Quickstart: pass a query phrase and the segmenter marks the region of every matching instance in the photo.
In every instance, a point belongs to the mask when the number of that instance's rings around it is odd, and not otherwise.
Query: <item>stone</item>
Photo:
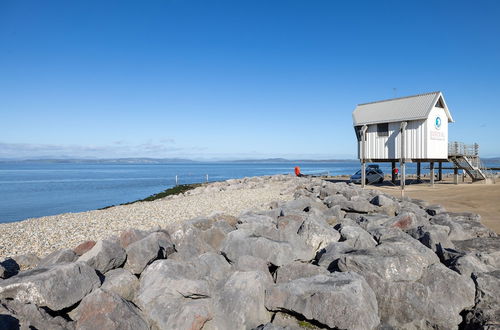
[[[371,214],[369,215],[362,215],[356,218],[356,223],[362,228],[367,231],[370,231],[379,228],[385,228],[388,226],[384,225],[392,219],[388,216],[384,214]]]
[[[68,263],[76,261],[78,259],[78,255],[71,249],[62,249],[53,252],[42,259],[40,261],[38,264],[38,267],[45,267],[51,265],[62,263]]]
[[[356,272],[364,277],[376,294],[382,323],[395,328],[456,328],[461,321],[460,312],[474,304],[474,286],[470,279],[462,276],[440,264],[436,255],[429,249],[413,238],[394,237],[383,242],[375,248],[355,251],[344,255],[340,258],[337,265],[339,270],[343,271]]]
[[[436,225],[430,225],[428,226],[421,226],[407,231],[409,235],[410,235],[435,252],[437,251],[438,245],[444,248],[452,248],[454,247],[453,243],[449,239],[449,233],[450,229],[446,226]]]
[[[294,330],[302,330],[307,329],[309,330],[324,329],[324,325],[320,327],[313,324],[314,321],[308,321],[304,319],[298,315],[293,315],[287,314],[283,312],[278,312],[274,315],[272,323],[265,324],[262,328],[257,328],[257,329]],[[299,317],[300,319],[295,318]]]
[[[233,264],[233,268],[236,270],[243,271],[252,271],[259,270],[263,272],[269,272],[269,267],[268,263],[264,260],[260,258],[248,255],[242,255],[237,258]]]
[[[4,301],[0,306],[0,329],[47,329],[60,330],[75,329],[74,322],[69,321],[60,316],[53,317],[45,310],[31,303],[25,303],[15,300],[8,301]]]
[[[176,251],[168,233],[162,231],[158,231],[150,234],[143,238],[128,245],[125,251],[127,256],[124,268],[129,270],[134,274],[140,274],[148,264],[157,259],[163,259]]]
[[[398,238],[407,239],[412,236],[410,236],[399,228],[391,227],[376,227],[376,228],[368,230],[368,231],[372,236],[378,243],[382,243],[384,241],[393,238]]]
[[[464,254],[473,254],[483,263],[496,269],[500,269],[500,237],[480,237],[471,239],[459,241],[452,241],[455,247],[455,250],[459,251]]]
[[[438,214],[446,212],[446,210],[443,206],[439,205],[430,205],[426,207],[425,210],[430,216],[434,216]]]
[[[171,238],[177,252],[170,257],[182,260],[187,260],[191,258],[195,258],[204,253],[209,252],[216,252],[213,247],[208,244],[204,239],[203,235],[203,231],[190,225],[179,223],[181,224],[176,224],[169,230]]]
[[[236,224],[238,223],[238,218],[232,215],[227,214],[223,213],[215,213],[210,216],[210,218],[214,219],[217,222],[223,222],[229,225],[234,229],[236,228]]]
[[[331,328],[352,329],[374,329],[380,322],[378,314],[377,300],[373,291],[368,285],[362,276],[355,273],[334,273],[327,275],[318,275],[307,278],[302,278],[279,284],[267,290],[265,303],[267,308],[272,311],[289,311],[302,316],[307,320],[313,320],[323,325]]]
[[[466,213],[457,213],[445,212],[432,217],[430,221],[433,224],[447,226],[450,228],[449,239],[453,241],[456,240],[465,240],[477,237],[495,237],[498,235],[480,223],[480,216],[476,214]]]
[[[446,266],[462,275],[467,277],[471,277],[473,273],[484,273],[493,271],[499,268],[485,263],[480,259],[481,254],[479,256],[474,253],[469,253],[452,259],[445,262]]]
[[[316,259],[319,265],[330,270],[337,268],[335,263],[341,256],[345,254],[357,250],[347,241],[343,241],[341,242],[335,242],[331,243],[323,250],[317,254]]]
[[[427,225],[429,224],[428,220],[424,217],[420,216],[416,213],[412,211],[411,212],[405,211],[392,218],[384,224],[384,226],[398,228],[402,230],[407,230],[421,226]]]
[[[341,206],[343,210],[348,212],[365,213],[369,213],[376,212],[378,208],[379,207],[375,206],[366,200],[364,199],[360,199],[358,200],[352,200],[345,203],[341,205]]]
[[[240,256],[249,255],[260,258],[276,266],[281,266],[296,260],[308,261],[314,258],[314,251],[297,234],[291,235],[287,232],[281,231],[275,228],[263,226],[259,228],[255,227],[252,229],[238,229],[228,234],[226,238],[222,243],[221,251],[229,260],[234,261]]]
[[[119,268],[108,271],[105,275],[105,279],[101,287],[104,290],[116,293],[124,299],[126,300],[133,301],[139,286],[139,280],[131,272],[123,268]]]
[[[316,265],[296,261],[278,268],[276,272],[276,284],[288,282],[301,278],[311,277],[317,275],[328,275],[330,272],[324,268]]]
[[[78,258],[78,261],[83,261],[100,272],[104,273],[112,269],[117,268],[123,265],[125,261],[127,256],[125,250],[119,245],[110,241],[106,240],[99,240],[91,249]]]
[[[75,310],[71,312],[72,318],[76,320],[76,328],[81,330],[108,329],[128,329],[132,330],[147,329],[151,329],[138,308],[131,303],[125,300],[116,293],[98,288],[84,298]]]
[[[348,200],[345,196],[338,194],[334,195],[331,195],[325,198],[324,201],[325,205],[327,205],[327,207],[331,208],[338,205],[341,209],[344,209],[344,205],[347,205]]]
[[[17,255],[11,258],[18,264],[20,271],[31,269],[35,267],[36,267],[40,260],[40,258],[34,254],[33,253],[29,253],[27,254]]]
[[[214,315],[212,320],[207,323],[204,329],[252,329],[260,325],[271,321],[271,314],[264,305],[266,288],[270,287],[273,283],[266,274],[260,271],[252,271],[244,272],[236,271],[225,282],[221,282],[215,291],[215,295],[213,304],[214,308]]]
[[[340,229],[340,233],[343,240],[348,242],[353,248],[358,249],[373,247],[377,245],[377,242],[373,239],[371,235],[360,227],[356,226],[342,225]]]
[[[484,329],[490,326],[494,329],[500,325],[500,270],[496,270],[491,272],[475,274],[474,279],[476,286],[475,306],[472,310],[468,312],[465,318],[466,324],[466,329],[476,329],[480,328]]]
[[[127,229],[129,230],[122,231],[119,238],[120,245],[125,249],[130,245],[130,244],[142,239],[148,235],[149,233],[146,231],[135,229]]]
[[[100,280],[94,269],[82,262],[76,262],[39,268],[20,273],[16,276],[0,282],[0,299],[16,299],[25,303],[33,303],[42,307],[47,307],[55,312],[71,306],[78,302],[89,293],[100,286]]]
[[[80,244],[73,249],[74,252],[79,256],[80,256],[84,254],[94,247],[94,245],[97,243],[91,239]]]
[[[14,259],[10,258],[5,258],[0,264],[0,277],[4,279],[6,279],[19,273],[20,269],[19,265]]]
[[[150,264],[141,275],[139,288],[134,302],[142,309],[152,328],[165,329],[201,329],[208,320],[212,319],[213,315],[211,304],[211,288],[209,267],[204,262],[200,262],[198,258],[194,258],[187,262],[168,259],[157,260]]]
[[[298,234],[315,252],[327,246],[329,243],[336,242],[340,239],[340,233],[331,227],[324,219],[314,216],[310,216],[302,223],[297,232]]]
[[[396,202],[390,197],[384,194],[378,194],[378,195],[371,199],[370,203],[377,206],[393,206]]]
[[[215,227],[215,223],[214,222],[214,226],[202,232],[201,236],[204,241],[211,247],[212,247],[214,251],[219,251],[221,246],[222,241],[224,240],[226,236],[226,232],[220,229]]]

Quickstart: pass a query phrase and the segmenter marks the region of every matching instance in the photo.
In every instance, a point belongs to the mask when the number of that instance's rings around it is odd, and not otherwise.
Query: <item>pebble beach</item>
[[[288,185],[283,185],[282,179],[288,176],[271,177],[260,177],[230,180],[223,182],[217,182],[188,191],[183,194],[172,196],[149,202],[139,202],[128,205],[115,206],[107,209],[76,213],[68,213],[31,219],[10,223],[0,224],[0,258],[29,253],[44,256],[56,250],[64,248],[72,248],[84,241],[102,239],[117,235],[125,229],[133,228],[146,230],[158,227],[162,228],[175,223],[201,216],[206,216],[216,213],[221,213],[236,216],[248,209],[261,209],[273,201],[285,201],[291,199],[293,193]]]

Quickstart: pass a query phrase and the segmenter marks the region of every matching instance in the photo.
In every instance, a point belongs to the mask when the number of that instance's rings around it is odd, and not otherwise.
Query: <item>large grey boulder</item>
[[[271,314],[266,308],[264,304],[266,288],[270,287],[273,283],[265,273],[258,271],[241,272],[237,271],[232,274],[226,281],[221,281],[214,293],[213,305],[214,311],[213,319],[206,324],[204,329],[251,329],[271,321]]]
[[[331,195],[325,198],[324,199],[324,204],[328,206],[327,207],[331,208],[335,206],[338,206],[343,210],[347,208],[348,199],[344,196],[340,194],[334,194],[336,195]]]
[[[361,274],[369,272],[377,274],[381,278],[388,281],[411,281],[418,280],[422,275],[425,269],[432,264],[439,263],[439,258],[429,249],[416,240],[410,237],[406,238],[396,237],[385,241],[381,244],[373,248],[364,250],[359,250],[340,256],[338,263],[338,267],[343,271],[355,271]]]
[[[480,237],[495,237],[498,235],[488,228],[481,224],[479,215],[470,213],[457,213],[445,212],[432,217],[429,221],[433,224],[442,225],[450,228],[449,239],[453,241],[456,240],[465,240]]]
[[[488,266],[496,269],[500,269],[500,237],[480,237],[471,239],[459,241],[453,241],[454,247],[455,245],[455,250],[459,252],[464,255],[473,255],[483,263]]]
[[[427,214],[423,210],[424,214],[423,215],[415,210],[411,211],[403,211],[396,216],[392,218],[388,221],[384,223],[384,227],[391,227],[398,228],[402,230],[407,230],[421,226],[429,225],[429,221],[427,218]],[[416,209],[419,210],[421,209]]]
[[[385,228],[388,226],[384,225],[392,219],[392,218],[384,214],[380,214],[376,213],[378,214],[362,215],[356,218],[356,222],[359,226],[365,230],[370,231],[375,230],[381,228]]]
[[[31,303],[24,303],[17,300],[11,300],[9,301],[4,301],[0,306],[0,329],[20,329],[40,329],[63,330],[74,329],[75,327],[74,322],[69,321],[60,316],[52,316],[45,310]]]
[[[23,272],[14,277],[0,282],[0,299],[10,298],[18,300],[25,303],[33,303],[42,307],[47,307],[55,312],[71,306],[78,302],[85,296],[93,290],[99,287],[101,283],[94,269],[84,263],[76,262],[77,263],[59,264],[51,267],[34,269],[29,271]]]
[[[119,268],[108,271],[105,275],[105,279],[101,287],[104,290],[113,292],[119,295],[126,300],[132,301],[134,298],[139,286],[139,280],[131,272],[123,268]]]
[[[277,266],[281,266],[296,260],[308,261],[314,258],[314,250],[304,242],[304,240],[296,234],[290,234],[289,232],[277,229],[267,225],[254,225],[250,229],[239,229],[229,233],[222,244],[221,251],[229,260],[234,261],[239,257],[245,255],[249,255],[260,258]]]
[[[435,252],[440,248],[454,248],[453,243],[449,239],[449,234],[450,230],[448,226],[434,225],[430,225],[428,226],[421,226],[407,231],[407,233]]]
[[[104,273],[112,269],[117,268],[123,265],[126,259],[126,253],[124,249],[118,244],[114,242],[107,240],[99,240],[90,250],[78,258],[78,261],[83,261],[100,272]]]
[[[279,284],[292,281],[301,278],[311,277],[317,275],[328,275],[330,272],[326,269],[313,264],[300,262],[296,261],[278,268],[276,271],[276,278],[275,282]]]
[[[379,322],[377,302],[375,295],[362,276],[355,273],[333,273],[329,275],[318,275],[313,277],[297,279],[293,281],[279,284],[266,291],[266,307],[273,311],[288,311],[301,315],[307,320],[313,320],[331,328],[352,329],[373,329],[378,326]]]
[[[105,329],[124,329],[137,330],[141,329],[148,330],[149,326],[139,309],[129,302],[125,300],[116,293],[98,288],[84,298],[75,310],[71,312],[71,317],[76,320],[76,329],[84,330]]]
[[[439,205],[435,204],[437,205],[430,205],[425,208],[425,210],[430,216],[434,216],[438,214],[446,212],[446,210],[443,206]]]
[[[45,267],[51,265],[62,263],[67,263],[76,261],[78,258],[77,254],[71,249],[62,249],[53,252],[42,259],[40,261],[38,264],[38,267]]]
[[[327,246],[329,243],[336,242],[340,239],[340,233],[334,229],[323,219],[319,217],[313,216],[308,216],[298,229],[297,233],[315,252]]]
[[[364,213],[370,213],[378,211],[378,207],[370,203],[368,200],[364,199],[359,199],[353,200],[351,199],[350,201],[340,204],[342,209],[347,212]]]
[[[140,274],[148,264],[157,259],[163,259],[176,251],[168,233],[162,231],[158,231],[150,234],[143,238],[128,245],[126,249],[127,259],[124,268],[129,270],[135,274]]]
[[[269,267],[268,263],[264,260],[260,258],[252,256],[247,255],[244,255],[240,256],[234,261],[232,265],[235,270],[244,271],[252,271],[259,270],[264,272],[269,271]]]
[[[393,197],[383,194],[378,194],[370,200],[370,203],[377,206],[393,206],[397,203],[394,199]]]
[[[204,253],[209,252],[216,252],[216,250],[206,242],[203,236],[203,230],[199,229],[192,225],[184,223],[176,224],[170,227],[169,232],[173,243],[177,252],[170,257],[180,260],[186,260],[191,258],[195,258]]]
[[[205,323],[213,317],[211,298],[211,289],[216,284],[212,281],[211,268],[206,263],[198,258],[194,258],[186,262],[169,259],[157,260],[150,264],[141,275],[139,289],[136,295],[135,302],[144,312],[146,317],[153,328],[164,329],[170,328],[195,329],[201,329]]]
[[[23,254],[17,255],[11,258],[18,264],[20,271],[31,269],[37,266],[40,260],[40,258],[36,255],[32,253],[26,253],[28,254]]]
[[[490,326],[493,328],[500,326],[500,270],[496,270],[492,272],[475,274],[474,277],[476,288],[475,307],[469,312],[468,312],[465,318],[467,329],[487,328]]]
[[[337,242],[331,243],[323,250],[319,252],[316,256],[317,261],[319,265],[332,271],[336,266],[335,262],[342,256],[345,254],[357,250],[350,243],[349,241],[343,241],[341,242]]]
[[[342,271],[353,271],[362,275],[376,293],[381,320],[383,324],[398,328],[456,328],[461,321],[460,312],[474,304],[474,287],[471,280],[456,273],[439,263],[439,259],[432,251],[411,237],[407,238],[395,237],[383,242],[375,248],[355,251],[344,255],[338,260],[338,268]]]
[[[377,245],[377,242],[373,239],[371,235],[360,227],[359,226],[341,225],[340,230],[341,235],[343,240],[348,242],[353,248],[360,249],[373,247]]]
[[[407,233],[398,228],[392,227],[376,227],[378,228],[370,229],[369,232],[372,236],[378,243],[382,243],[382,242],[393,238],[397,238],[406,239],[411,238]]]
[[[149,232],[141,230],[135,229],[129,229],[120,233],[119,240],[120,244],[123,248],[127,248],[128,246],[134,242],[139,240],[145,237],[149,234]]]

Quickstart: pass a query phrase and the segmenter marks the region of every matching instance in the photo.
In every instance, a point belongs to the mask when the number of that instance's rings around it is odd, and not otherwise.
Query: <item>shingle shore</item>
[[[38,218],[34,218],[12,223],[0,224],[0,258],[29,253],[33,253],[41,257],[61,248],[72,248],[84,241],[104,239],[118,234],[127,228],[144,229],[150,229],[158,226],[163,228],[170,224],[201,216],[206,216],[218,212],[236,216],[245,210],[254,209],[261,209],[271,202],[280,200],[284,201],[292,199],[292,192],[289,185],[283,185],[283,180],[290,180],[290,176],[274,176],[249,178],[212,183],[205,187],[200,187],[182,194],[165,198],[150,202],[141,202],[128,205],[115,206],[107,209],[76,213],[68,213]]]

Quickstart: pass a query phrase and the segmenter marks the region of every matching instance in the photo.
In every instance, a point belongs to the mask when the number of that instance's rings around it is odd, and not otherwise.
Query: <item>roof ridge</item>
[[[402,97],[395,98],[382,100],[370,102],[358,104],[358,106],[359,106],[378,103],[392,101],[397,100],[410,98],[422,96],[427,95],[440,93],[440,91],[433,91],[435,92],[431,92],[419,94]]]

